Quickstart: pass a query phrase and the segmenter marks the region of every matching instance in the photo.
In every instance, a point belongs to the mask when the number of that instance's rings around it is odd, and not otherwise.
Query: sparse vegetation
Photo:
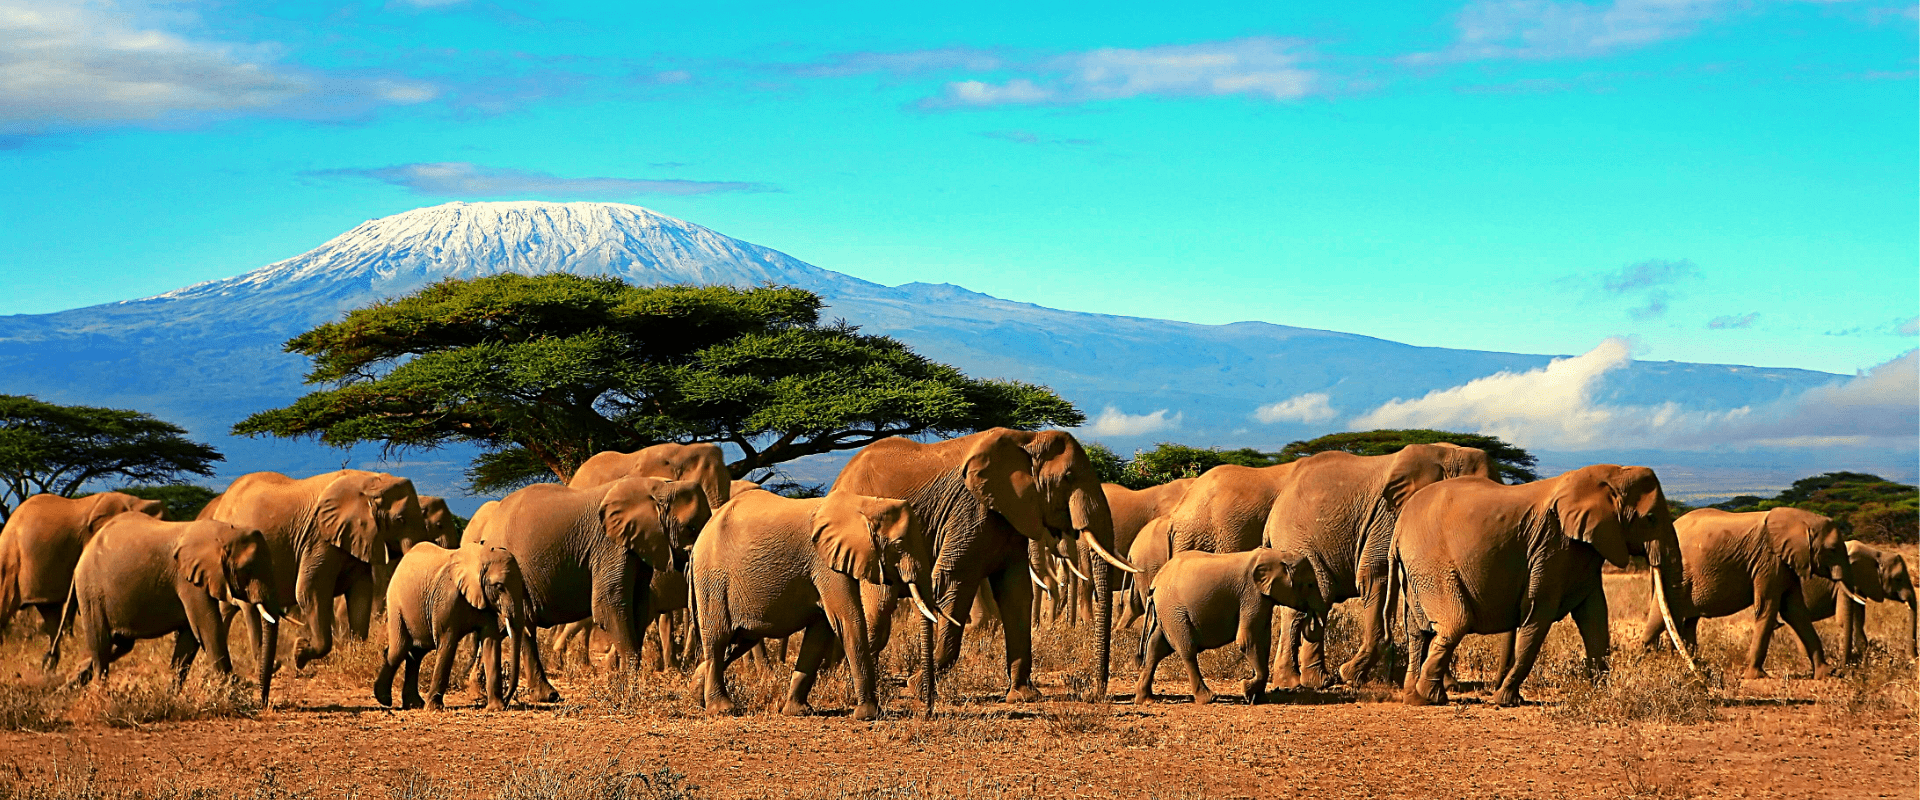
[[[1781,506],[1800,508],[1833,518],[1849,528],[1852,538],[1883,544],[1914,544],[1920,541],[1920,487],[1893,482],[1872,474],[1848,472],[1829,472],[1799,480],[1771,499],[1744,494],[1711,506],[1724,510],[1738,512],[1762,511]]]

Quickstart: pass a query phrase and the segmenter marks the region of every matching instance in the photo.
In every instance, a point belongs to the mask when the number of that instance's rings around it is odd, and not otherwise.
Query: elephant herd
[[[1920,603],[1903,559],[1845,539],[1831,520],[1791,508],[1737,515],[1708,509],[1674,519],[1650,469],[1599,464],[1520,486],[1499,483],[1484,451],[1447,444],[1412,445],[1384,457],[1329,452],[1266,468],[1227,466],[1140,492],[1101,482],[1084,448],[1067,432],[995,429],[938,442],[886,439],[855,453],[825,497],[793,500],[731,478],[718,446],[668,444],[592,457],[564,484],[536,484],[480,507],[461,534],[442,500],[418,495],[407,478],[350,469],[299,479],[263,472],[240,477],[191,521],[164,521],[160,504],[113,492],[72,499],[41,494],[20,505],[0,533],[0,629],[24,606],[38,610],[54,667],[64,631],[75,629],[88,657],[73,681],[101,680],[138,639],[175,635],[172,665],[181,679],[202,648],[216,672],[232,672],[227,640],[236,617],[257,650],[261,701],[269,702],[280,620],[299,626],[292,661],[298,669],[332,651],[338,614],[352,637],[366,637],[376,607],[384,603],[388,647],[372,693],[385,706],[404,667],[401,707],[441,707],[457,648],[472,635],[476,690],[494,710],[514,699],[557,701],[534,629],[560,626],[559,653],[572,635],[603,630],[619,663],[636,666],[647,629],[659,619],[662,663],[673,664],[672,613],[684,609],[695,694],[710,713],[732,712],[725,670],[766,640],[802,635],[782,713],[805,714],[818,672],[833,657],[847,663],[859,720],[878,717],[878,661],[900,608],[917,624],[908,686],[931,714],[937,676],[956,662],[969,622],[992,615],[1004,631],[1006,699],[1034,701],[1032,627],[1050,597],[1088,615],[1094,652],[1088,698],[1107,698],[1116,598],[1125,624],[1143,625],[1134,702],[1152,702],[1152,674],[1168,654],[1185,665],[1197,703],[1212,699],[1195,660],[1199,650],[1237,644],[1255,668],[1242,693],[1256,703],[1269,688],[1367,682],[1380,671],[1396,616],[1405,615],[1410,660],[1402,697],[1409,704],[1445,703],[1449,660],[1468,633],[1503,637],[1495,703],[1514,705],[1551,624],[1571,615],[1593,671],[1605,670],[1610,638],[1600,567],[1643,556],[1654,570],[1644,646],[1666,636],[1690,663],[1697,620],[1749,611],[1756,622],[1746,675],[1758,678],[1776,616],[1795,631],[1818,677],[1829,672],[1812,620],[1839,615],[1846,659],[1863,643],[1864,601],[1905,602],[1912,629]],[[1327,669],[1322,642],[1334,605],[1358,599],[1359,648],[1337,671]],[[438,653],[424,696],[418,678],[426,653]],[[1271,642],[1275,610],[1282,614],[1277,655]]]

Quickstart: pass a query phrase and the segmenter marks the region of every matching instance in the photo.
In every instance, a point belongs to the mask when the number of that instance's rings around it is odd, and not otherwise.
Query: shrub
[[[1695,724],[1716,719],[1723,682],[1722,676],[1708,664],[1702,662],[1700,674],[1692,673],[1677,654],[1664,651],[1638,652],[1616,653],[1610,671],[1589,683],[1576,680],[1563,681],[1560,690],[1563,702],[1549,709],[1549,715],[1565,721],[1599,725],[1646,721],[1676,724]]]

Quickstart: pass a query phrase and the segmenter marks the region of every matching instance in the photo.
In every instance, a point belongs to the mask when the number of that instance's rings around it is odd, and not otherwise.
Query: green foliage
[[[1737,496],[1712,507],[1735,512],[1762,511],[1784,506],[1800,508],[1832,518],[1849,528],[1854,538],[1883,543],[1913,543],[1920,539],[1920,488],[1887,480],[1876,475],[1844,471],[1826,473],[1801,479],[1775,497],[1765,499],[1750,495]]]
[[[193,484],[167,484],[163,485],[137,485],[114,490],[144,499],[161,501],[166,507],[166,519],[178,521],[193,520],[206,505],[219,495],[217,491]]]
[[[1538,460],[1525,450],[1490,435],[1421,429],[1382,429],[1369,431],[1335,433],[1309,440],[1289,443],[1280,453],[1282,463],[1317,453],[1337,450],[1365,456],[1384,455],[1396,452],[1408,445],[1446,442],[1465,447],[1474,447],[1486,452],[1501,482],[1512,484],[1536,481],[1542,479],[1534,470]]]
[[[0,395],[0,520],[5,519],[18,504],[37,492],[72,496],[90,483],[114,479],[157,484],[184,475],[212,476],[212,464],[225,459],[215,448],[187,439],[185,429],[138,411],[85,406],[65,406],[44,402],[30,396]]]
[[[1176,443],[1162,442],[1149,451],[1136,451],[1132,459],[1122,459],[1109,448],[1095,443],[1085,445],[1101,480],[1138,490],[1184,478],[1195,477],[1216,466],[1231,464],[1253,467],[1270,466],[1279,462],[1276,454],[1261,452],[1251,448],[1224,450],[1220,448],[1197,448]]]
[[[1083,447],[1094,467],[1101,483],[1122,483],[1128,463],[1128,461],[1120,456],[1107,446],[1094,442],[1082,442]]]
[[[1014,381],[980,380],[918,355],[893,338],[862,334],[847,324],[819,322],[820,297],[801,289],[771,286],[744,290],[721,286],[633,287],[615,279],[556,274],[533,277],[510,274],[471,280],[446,280],[404,297],[355,311],[289,340],[285,349],[313,358],[309,384],[333,384],[284,408],[256,413],[233,427],[236,434],[315,438],[334,447],[377,442],[389,453],[466,442],[485,451],[467,472],[475,490],[490,493],[541,480],[566,479],[587,457],[604,450],[630,451],[662,441],[731,443],[745,454],[728,467],[737,475],[807,455],[856,448],[890,436],[959,434],[996,426],[1026,429],[1082,424],[1085,416],[1048,388]]]

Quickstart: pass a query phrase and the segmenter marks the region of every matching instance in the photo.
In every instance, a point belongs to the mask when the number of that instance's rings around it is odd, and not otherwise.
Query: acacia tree
[[[1292,442],[1280,451],[1280,461],[1289,462],[1316,453],[1335,450],[1366,456],[1392,454],[1410,444],[1429,444],[1447,442],[1461,446],[1478,448],[1486,452],[1497,479],[1510,484],[1532,482],[1541,478],[1534,470],[1538,460],[1526,450],[1490,435],[1421,429],[1381,429],[1367,431],[1335,433],[1309,440]]]
[[[5,520],[18,504],[34,494],[48,493],[71,497],[88,484],[112,479],[144,483],[166,482],[184,475],[213,476],[213,464],[225,459],[215,448],[186,438],[186,430],[142,412],[90,406],[67,406],[44,402],[30,396],[0,395],[0,520]]]
[[[744,455],[728,466],[737,475],[812,454],[857,448],[891,436],[958,434],[998,426],[1027,429],[1085,423],[1077,408],[1045,387],[1013,381],[979,380],[921,356],[890,337],[863,334],[845,322],[821,323],[821,298],[797,287],[632,286],[613,278],[507,274],[469,280],[448,279],[404,297],[363,308],[291,339],[284,349],[313,359],[308,384],[331,384],[283,408],[256,413],[234,426],[235,434],[315,438],[334,447],[378,442],[388,454],[466,442],[484,450],[466,474],[476,492],[492,493],[541,480],[566,480],[587,457],[604,450],[631,450],[662,442],[732,443]]]

